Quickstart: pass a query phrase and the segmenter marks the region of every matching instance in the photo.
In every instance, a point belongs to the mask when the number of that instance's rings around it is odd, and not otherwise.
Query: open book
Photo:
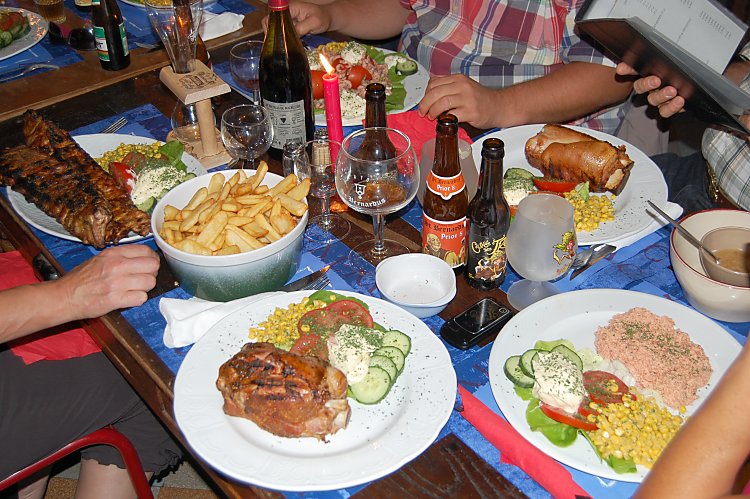
[[[700,120],[746,134],[750,132],[737,118],[750,109],[750,95],[721,75],[744,35],[748,27],[713,0],[587,0],[575,19],[578,28],[598,42],[617,58],[628,64],[642,75],[658,75],[664,83],[675,87],[686,100],[686,108]]]

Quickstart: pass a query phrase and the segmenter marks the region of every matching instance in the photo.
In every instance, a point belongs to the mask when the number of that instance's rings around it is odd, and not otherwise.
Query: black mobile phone
[[[498,332],[513,315],[510,309],[502,305],[490,297],[486,297],[474,304],[466,310],[458,314],[443,325],[440,331],[441,336],[450,344],[461,349],[467,349],[488,336]]]

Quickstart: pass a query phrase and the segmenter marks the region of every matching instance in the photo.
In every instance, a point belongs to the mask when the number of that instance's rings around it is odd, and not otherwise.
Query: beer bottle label
[[[109,62],[110,60],[106,38],[105,32],[103,27],[94,26],[94,33],[96,45],[97,50],[99,59],[103,61]]]
[[[423,253],[430,254],[444,260],[453,268],[459,267],[465,263],[466,254],[465,250],[467,230],[467,221],[466,216],[456,220],[446,221],[439,221],[434,219],[423,213],[422,246]]]
[[[428,174],[427,181],[427,187],[430,191],[439,196],[443,199],[447,200],[459,193],[465,189],[465,182],[462,172],[452,177],[444,177],[436,175],[432,171]]]
[[[283,149],[283,145],[287,142],[296,140],[304,143],[306,139],[305,105],[303,100],[285,103],[280,103],[274,102],[264,99],[263,104],[268,110],[274,132],[272,147],[279,149]]]
[[[120,23],[118,27],[119,31],[120,37],[122,41],[123,53],[126,57],[129,53],[129,49],[128,45],[126,32],[125,28],[124,23]]]
[[[507,261],[505,249],[506,243],[506,235],[499,238],[471,240],[471,235],[468,246],[467,265],[467,269],[468,277],[475,280],[492,282],[501,279],[505,275]]]

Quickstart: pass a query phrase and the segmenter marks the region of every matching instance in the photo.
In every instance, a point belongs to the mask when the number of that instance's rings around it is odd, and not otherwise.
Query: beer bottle
[[[469,204],[467,216],[468,226],[467,263],[464,274],[469,285],[482,290],[488,290],[496,288],[504,281],[506,273],[505,241],[510,222],[509,206],[503,195],[502,181],[503,169],[504,145],[502,140],[495,138],[485,139],[482,146],[479,187],[474,197]]]
[[[366,104],[365,115],[365,128],[384,128],[387,126],[386,115],[386,90],[384,85],[380,83],[371,83],[366,86],[365,100]],[[381,160],[391,159],[396,157],[396,148],[388,137],[385,130],[368,130],[358,152],[358,156],[364,159]]]
[[[289,10],[288,0],[268,0],[268,26],[264,40],[259,63],[259,87],[263,105],[268,111],[274,131],[273,141],[269,153],[275,159],[281,158],[283,146],[287,141],[296,140],[303,143],[312,140],[315,127],[313,110],[312,81],[306,52],[295,29]]]
[[[438,117],[436,131],[435,157],[432,169],[427,178],[427,187],[423,201],[423,215],[422,244],[423,252],[436,256],[444,260],[457,271],[465,264],[466,220],[468,197],[458,155],[458,121],[455,115],[444,113]]]
[[[131,63],[123,17],[116,0],[92,0],[92,16],[97,49],[101,66],[106,70],[115,71],[126,68]]]
[[[202,62],[210,69],[212,68],[212,63],[210,55],[204,42],[198,33],[196,41],[196,58]]]

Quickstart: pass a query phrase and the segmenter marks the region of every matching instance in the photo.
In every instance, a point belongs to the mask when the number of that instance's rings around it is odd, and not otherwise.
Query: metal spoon
[[[702,245],[702,243],[686,229],[680,225],[677,221],[673,219],[662,210],[649,200],[648,199],[648,204],[655,210],[682,234],[688,241],[713,259],[716,265],[720,265],[719,260],[711,250]]]

